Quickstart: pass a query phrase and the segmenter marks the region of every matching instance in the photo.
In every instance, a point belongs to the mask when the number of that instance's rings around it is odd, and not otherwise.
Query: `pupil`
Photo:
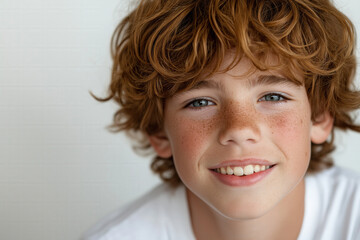
[[[206,104],[206,100],[199,100],[197,105],[200,106],[205,106]]]
[[[268,95],[267,98],[267,100],[271,101],[275,101],[279,100],[279,96],[275,95]]]
[[[195,107],[200,107],[208,105],[207,104],[207,100],[198,100],[194,102],[193,105]]]

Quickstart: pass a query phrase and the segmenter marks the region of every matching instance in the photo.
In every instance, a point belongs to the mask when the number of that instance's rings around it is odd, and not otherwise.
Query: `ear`
[[[326,112],[320,115],[313,124],[311,130],[311,139],[312,143],[319,144],[320,144],[326,141],[332,130],[333,126],[333,118],[330,114],[330,113],[326,111]]]
[[[160,132],[152,135],[148,135],[148,138],[151,145],[154,149],[158,156],[162,157],[163,158],[168,158],[172,156],[172,154],[170,142],[165,133],[164,132]]]

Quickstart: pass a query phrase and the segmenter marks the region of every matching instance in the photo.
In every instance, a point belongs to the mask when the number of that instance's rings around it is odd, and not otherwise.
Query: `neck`
[[[195,195],[187,189],[187,193],[193,230],[197,240],[210,240],[214,239],[233,240],[242,239],[255,240],[282,240],[297,239],[301,229],[304,213],[304,207],[305,185],[303,179],[293,190],[266,214],[256,219],[242,220],[231,220],[221,215],[215,211]]]

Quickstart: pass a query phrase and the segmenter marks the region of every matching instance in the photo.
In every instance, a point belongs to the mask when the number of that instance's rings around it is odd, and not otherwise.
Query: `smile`
[[[261,181],[267,177],[267,176],[272,174],[272,173],[276,168],[277,164],[272,164],[266,163],[250,164],[248,163],[241,166],[236,166],[233,161],[228,164],[230,165],[224,165],[209,169],[212,174],[217,180],[226,185],[234,187],[244,187],[253,185]]]
[[[270,166],[266,165],[246,165],[248,166],[240,167],[241,166],[234,167],[230,167],[230,166],[218,168],[214,169],[215,172],[225,175],[230,175],[241,176],[246,175],[246,176],[263,171],[264,171],[270,168]]]

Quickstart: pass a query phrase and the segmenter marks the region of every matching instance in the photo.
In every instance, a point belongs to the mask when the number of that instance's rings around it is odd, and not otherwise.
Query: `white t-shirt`
[[[360,175],[351,171],[337,167],[333,167],[322,172],[306,176],[305,181],[306,186],[305,195],[305,213],[302,228],[298,240],[306,240],[310,239],[319,240],[360,240]]]
[[[191,223],[187,201],[185,187],[182,185],[174,189],[167,184],[163,183],[136,201],[124,207],[101,222],[90,232],[82,239],[87,240],[178,240],[195,240],[192,230]]]
[[[163,183],[141,198],[127,206],[124,207],[101,222],[82,239],[87,240],[187,240],[195,240],[192,230],[185,189],[182,185],[174,189]],[[315,174],[307,175],[305,179],[306,188],[305,197],[305,213],[301,231],[298,240],[360,240],[360,175],[350,171],[337,167],[333,167],[329,169]]]

